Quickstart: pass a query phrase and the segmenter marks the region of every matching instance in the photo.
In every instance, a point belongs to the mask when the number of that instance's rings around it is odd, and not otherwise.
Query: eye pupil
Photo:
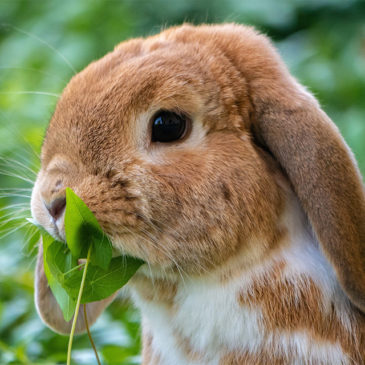
[[[152,142],[171,142],[180,139],[184,134],[186,127],[186,118],[176,113],[171,112],[167,111],[162,111],[157,114],[154,118],[152,128]]]

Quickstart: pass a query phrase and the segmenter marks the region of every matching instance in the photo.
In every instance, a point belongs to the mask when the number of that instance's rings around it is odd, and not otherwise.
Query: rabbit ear
[[[324,253],[332,265],[343,289],[353,303],[365,313],[365,207],[364,190],[361,177],[351,152],[340,135],[336,127],[320,108],[315,100],[296,83],[288,80],[287,85],[281,79],[274,87],[283,88],[285,94],[278,97],[267,90],[259,90],[253,99],[256,116],[254,129],[259,137],[279,162],[287,174],[298,197],[308,217]]]
[[[44,271],[43,260],[43,250],[41,242],[40,244],[36,268],[35,279],[35,301],[38,313],[45,323],[56,332],[63,334],[69,334],[71,329],[72,321],[66,322],[63,317],[62,312],[50,288]],[[88,323],[91,326],[103,311],[111,302],[116,297],[113,294],[112,296],[100,301],[86,304],[87,317]],[[76,333],[80,333],[86,331],[86,327],[83,309],[80,309],[76,326]]]
[[[247,83],[254,112],[253,123],[253,131],[259,139],[271,152],[285,170],[318,238],[323,252],[332,265],[342,288],[353,303],[365,313],[365,199],[364,188],[361,177],[352,154],[333,123],[320,108],[316,100],[291,76],[275,50],[266,37],[258,34],[251,28],[232,25],[227,25],[214,29],[214,47],[219,47],[240,72]]]

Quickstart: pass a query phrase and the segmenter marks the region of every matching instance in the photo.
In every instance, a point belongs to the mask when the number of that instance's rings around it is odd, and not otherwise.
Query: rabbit
[[[311,364],[365,364],[365,199],[362,178],[353,155],[334,124],[322,110],[314,97],[292,77],[268,38],[249,26],[230,24],[196,26],[185,24],[164,30],[158,35],[126,41],[73,77],[61,95],[46,133],[41,154],[41,167],[32,193],[31,206],[33,218],[55,237],[64,240],[65,187],[71,187],[87,204],[112,242],[115,252],[140,258],[146,262],[127,284],[132,299],[142,314],[142,365],[172,365]],[[35,276],[35,299],[38,312],[45,323],[57,332],[67,333],[71,325],[65,322],[44,276],[41,245]],[[87,305],[89,322],[94,323],[113,297]],[[82,332],[85,326],[82,314],[78,320],[77,331]]]

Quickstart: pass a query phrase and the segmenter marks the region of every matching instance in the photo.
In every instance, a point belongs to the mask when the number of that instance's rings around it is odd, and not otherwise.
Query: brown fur
[[[215,26],[183,26],[169,29],[157,36],[125,42],[75,76],[63,92],[49,126],[42,150],[42,166],[32,197],[33,216],[53,234],[64,238],[62,221],[56,226],[51,223],[43,205],[63,195],[65,186],[73,188],[92,210],[117,249],[146,260],[152,271],[160,270],[176,279],[179,273],[190,276],[198,276],[221,267],[237,257],[246,257],[245,266],[258,265],[277,248],[287,232],[278,223],[285,207],[286,189],[281,182],[288,178],[308,217],[323,251],[335,270],[339,283],[353,304],[365,312],[365,199],[361,177],[347,147],[333,124],[319,107],[315,99],[292,78],[267,38],[248,27],[227,24]],[[306,289],[300,292],[300,306],[293,302],[293,287],[280,278],[280,266],[277,280],[270,284],[266,280],[257,284],[250,298],[238,297],[242,303],[262,305],[264,312],[264,325],[268,328],[304,328],[324,340],[333,342],[339,334],[342,348],[349,354],[364,345],[364,317],[353,307],[354,317],[359,329],[350,336],[330,314],[323,314],[314,297],[321,296],[315,283],[308,281]],[[184,140],[166,144],[151,143],[150,130],[151,117],[159,110],[171,110],[183,113],[193,122]],[[175,292],[174,284],[165,279],[158,281],[153,292],[149,286],[150,278],[142,273],[133,280],[144,299],[173,306]],[[238,355],[227,354],[224,364],[259,363],[258,356],[245,354],[235,362]],[[144,354],[146,364],[159,363],[148,350],[152,340],[146,335]],[[228,269],[220,278],[222,285],[233,276],[234,270]],[[266,237],[261,245],[251,246],[257,237]],[[48,313],[44,320],[53,325]]]
[[[173,301],[177,291],[177,285],[172,280],[162,279],[155,279],[152,286],[150,280],[146,279],[146,277],[137,273],[131,280],[131,284],[136,287],[143,297],[144,300],[153,302],[156,301],[163,305],[171,307],[173,306]]]
[[[301,331],[308,333],[310,337],[315,339],[317,343],[325,342],[330,343],[339,343],[344,352],[348,354],[355,364],[360,364],[365,357],[365,350],[362,345],[365,339],[365,316],[355,309],[353,314],[356,318],[354,332],[350,332],[342,324],[333,306],[325,311],[323,303],[326,299],[316,284],[309,277],[285,278],[283,274],[285,263],[280,261],[266,273],[264,278],[259,278],[253,280],[256,284],[251,288],[250,293],[240,293],[238,300],[244,305],[262,308],[263,314],[262,320],[266,329],[273,331],[279,330],[288,332]]]
[[[223,358],[220,365],[260,365],[266,364],[275,365],[285,365],[290,364],[295,362],[295,356],[289,357],[284,356],[277,357],[273,357],[272,353],[268,351],[263,351],[256,353],[251,353],[247,352],[242,354],[232,353],[234,354],[229,354]],[[304,365],[308,365],[306,364],[302,363]]]

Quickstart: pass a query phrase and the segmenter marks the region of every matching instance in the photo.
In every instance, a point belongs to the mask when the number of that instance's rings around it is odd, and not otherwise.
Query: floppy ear
[[[69,334],[72,326],[72,320],[66,322],[63,317],[62,312],[48,284],[43,265],[43,248],[41,242],[40,244],[36,268],[35,279],[35,301],[37,310],[44,323],[56,332],[63,334]],[[103,311],[112,301],[116,295],[111,295],[113,296],[100,301],[86,304],[87,317],[89,326],[93,324]],[[80,309],[75,331],[79,333],[86,331],[85,321],[83,308]]]
[[[364,185],[352,154],[334,124],[320,108],[316,100],[291,76],[275,50],[266,37],[258,34],[251,28],[233,25],[224,25],[202,32],[210,33],[214,40],[214,47],[219,47],[240,72],[249,87],[250,99],[254,109],[253,126],[254,132],[276,158],[286,172],[315,232],[323,252],[332,265],[342,288],[353,303],[365,313],[365,202]]]

